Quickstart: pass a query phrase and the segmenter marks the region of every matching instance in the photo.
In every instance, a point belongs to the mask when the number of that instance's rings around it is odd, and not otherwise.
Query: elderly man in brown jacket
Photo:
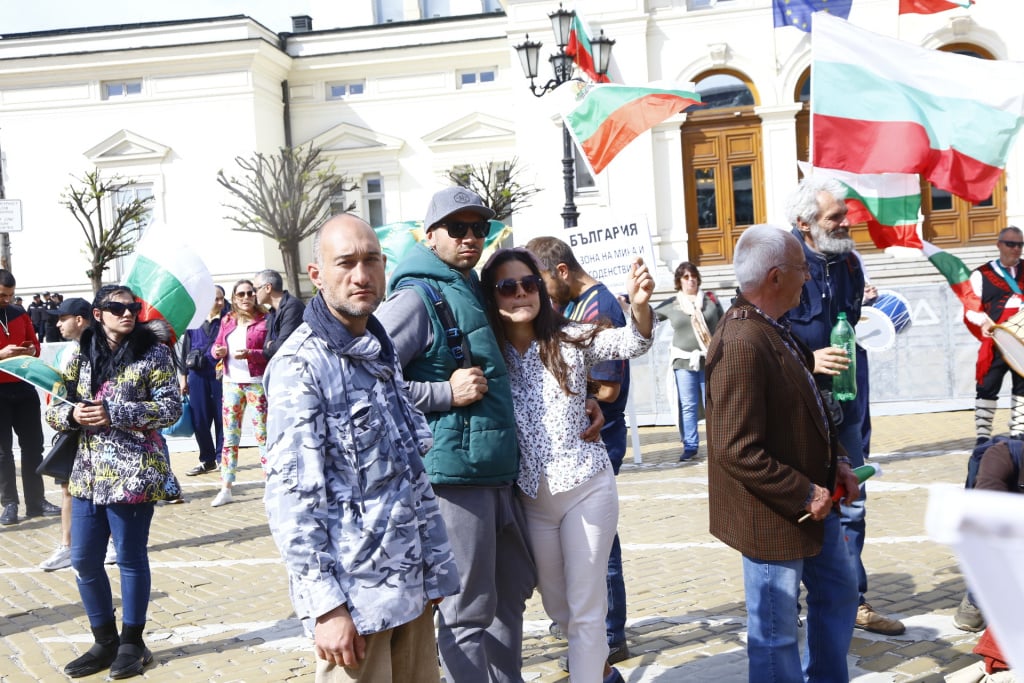
[[[784,314],[798,303],[808,270],[803,250],[794,236],[775,226],[763,225],[748,227],[737,244],[734,265],[741,294],[719,325],[709,349],[707,362],[710,532],[742,554],[748,625],[749,681],[833,681],[845,683],[849,680],[846,659],[857,608],[857,582],[832,498],[838,481],[853,499],[860,492],[812,377],[813,355],[789,333]],[[807,590],[807,642],[802,663],[798,648],[799,592],[801,581]]]

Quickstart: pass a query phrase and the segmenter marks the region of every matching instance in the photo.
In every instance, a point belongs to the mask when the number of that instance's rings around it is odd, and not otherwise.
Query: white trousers
[[[602,679],[608,651],[605,629],[607,606],[606,572],[609,554],[617,528],[618,500],[613,470],[609,467],[573,490],[556,494],[550,492],[546,478],[542,476],[537,498],[522,497],[529,533],[529,539],[538,571],[538,586],[547,615],[560,626],[567,637],[570,680],[576,683],[599,683]]]

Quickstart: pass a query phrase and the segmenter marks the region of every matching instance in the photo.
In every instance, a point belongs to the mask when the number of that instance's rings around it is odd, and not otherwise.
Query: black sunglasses
[[[498,281],[495,285],[497,292],[502,296],[511,298],[517,294],[520,284],[525,294],[533,294],[537,292],[542,279],[537,276],[531,275],[518,280],[509,278]]]
[[[130,311],[133,315],[137,315],[142,310],[142,304],[138,302],[134,302],[126,304],[121,302],[114,301],[110,301],[100,306],[101,310],[108,312],[118,317],[123,316],[126,311]]]
[[[1000,240],[1000,242],[1008,247],[1013,248],[1024,248],[1024,241],[1016,241]]]
[[[479,239],[486,238],[490,231],[490,222],[485,220],[474,222],[466,222],[453,220],[446,223],[438,224],[445,226],[450,236],[455,239],[463,239],[471,228],[474,236]]]

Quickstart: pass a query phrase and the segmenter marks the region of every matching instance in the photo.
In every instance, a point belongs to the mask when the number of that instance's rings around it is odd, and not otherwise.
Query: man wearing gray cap
[[[433,195],[424,222],[425,244],[416,244],[401,260],[391,278],[390,296],[376,314],[394,341],[408,387],[417,407],[426,415],[434,436],[434,446],[423,458],[446,525],[460,575],[461,592],[441,603],[438,644],[446,680],[450,683],[521,682],[523,611],[535,584],[535,570],[525,534],[525,520],[513,487],[520,462],[507,368],[480,299],[479,281],[474,269],[480,259],[494,214],[475,193],[463,187],[449,187]],[[596,438],[602,421],[588,431]]]

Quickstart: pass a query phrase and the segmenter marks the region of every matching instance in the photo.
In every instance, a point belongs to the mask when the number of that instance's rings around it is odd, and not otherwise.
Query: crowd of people
[[[69,398],[49,405],[44,418],[56,431],[77,433],[79,446],[61,508],[46,501],[37,467],[43,451],[39,404],[31,387],[0,372],[0,409],[12,419],[0,428],[0,524],[16,524],[18,510],[11,428],[19,437],[26,515],[63,514],[60,545],[43,569],[72,566],[95,643],[64,669],[72,678],[108,670],[113,679],[140,675],[153,658],[143,639],[150,588],[148,533],[155,503],[182,499],[161,430],[177,421],[187,395],[199,456],[187,475],[221,474],[213,508],[232,503],[242,419],[249,411],[266,481],[264,499],[270,530],[284,560],[293,607],[314,642],[317,681],[439,681],[521,681],[523,614],[535,587],[556,632],[569,643],[563,666],[573,681],[616,683],[624,680],[614,665],[629,656],[615,478],[626,452],[624,409],[630,381],[627,361],[650,349],[658,319],[670,322],[682,462],[699,454],[698,420],[706,414],[711,533],[742,554],[751,681],[847,681],[846,656],[854,627],[895,636],[904,626],[867,603],[867,573],[860,558],[866,530],[865,495],[851,470],[870,454],[866,355],[856,359],[865,382],[855,401],[833,401],[830,380],[852,361],[827,338],[840,312],[855,321],[873,293],[854,250],[840,185],[808,178],[790,198],[790,230],[764,224],[746,229],[735,248],[738,295],[726,311],[690,261],[674,271],[675,295],[653,308],[654,277],[641,259],[631,264],[622,299],[587,274],[563,240],[547,237],[495,252],[477,273],[494,213],[473,191],[453,186],[433,195],[424,222],[425,237],[385,276],[386,258],[373,228],[350,213],[331,217],[317,231],[307,272],[317,291],[307,305],[284,290],[280,273],[267,269],[218,291],[205,322],[183,335],[177,350],[148,323],[138,321],[141,305],[127,286],[104,286],[94,298],[59,301],[49,316],[64,338],[78,342],[57,360]],[[0,270],[1,358],[40,354],[34,317],[13,303],[14,276]],[[118,563],[123,611],[119,630],[104,562]],[[799,631],[802,582],[808,628]]]

